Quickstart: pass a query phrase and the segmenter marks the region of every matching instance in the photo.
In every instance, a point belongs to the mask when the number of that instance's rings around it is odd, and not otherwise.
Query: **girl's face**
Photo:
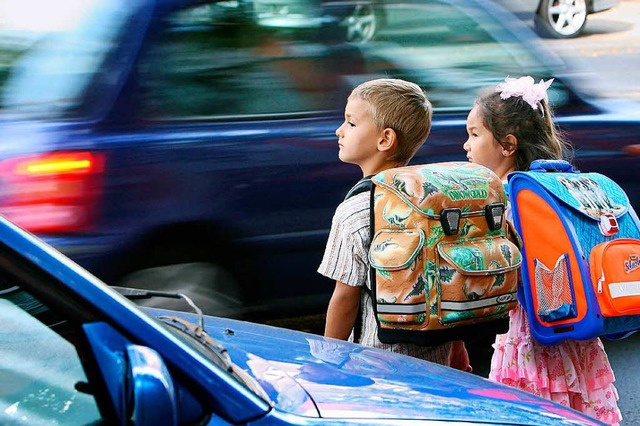
[[[499,144],[490,131],[485,126],[479,110],[478,106],[474,105],[467,118],[467,127],[468,138],[463,147],[467,153],[467,157],[470,162],[482,165],[492,170],[502,178],[505,178],[507,172],[512,170],[514,165],[513,156],[506,155],[503,146]]]
[[[377,144],[379,140],[383,137],[383,132],[374,125],[371,115],[368,102],[353,96],[348,101],[345,110],[345,120],[342,124],[335,132],[338,137],[339,153],[340,160],[347,163],[359,165],[362,169],[366,169],[366,167],[378,153]]]

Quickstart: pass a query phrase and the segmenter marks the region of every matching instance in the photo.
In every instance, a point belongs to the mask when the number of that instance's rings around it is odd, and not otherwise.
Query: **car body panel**
[[[577,1],[537,0],[494,0],[499,4],[513,12],[525,21],[533,21],[533,27],[541,37],[550,38],[569,38],[581,35],[585,30],[589,15],[607,10],[617,5],[620,0],[581,0]]]
[[[540,0],[494,0],[508,8],[516,13],[520,16],[526,17],[527,16],[532,19],[535,14],[538,10],[540,6]],[[621,0],[587,0],[586,2],[589,13],[595,13],[607,10],[617,5]]]
[[[511,414],[513,406],[504,399],[514,401],[518,407],[531,399],[530,395],[518,393],[509,395],[504,388],[479,377],[473,377],[436,364],[425,364],[418,359],[310,334],[229,319],[207,317],[204,323],[209,335],[225,347],[236,364],[249,372],[256,378],[279,409],[289,412],[294,402],[281,396],[283,389],[305,402],[309,394],[323,418],[385,419],[390,418],[418,419],[428,413],[437,411],[432,418],[441,421],[477,421],[481,418],[489,418],[499,422],[540,422],[539,406],[531,411],[532,419],[524,413],[516,420]],[[547,415],[551,425],[556,419],[555,407],[549,404]],[[196,315],[180,313],[180,316],[196,322]],[[149,310],[156,316],[165,314],[164,310]],[[290,389],[304,390],[305,394],[298,394]],[[465,407],[465,415],[460,414],[461,407]],[[385,401],[385,407],[378,406],[380,401]],[[294,411],[303,416],[307,412]]]
[[[590,7],[589,11],[593,13],[604,11],[614,7],[621,1],[619,0],[592,0],[594,1],[590,2]]]
[[[157,401],[169,418],[194,421],[193,413],[201,413],[199,422],[209,415],[208,424],[218,424],[223,421],[252,424],[389,424],[403,420],[417,424],[464,422],[471,424],[518,424],[557,425],[600,424],[574,411],[515,389],[511,389],[472,375],[410,357],[311,334],[241,321],[151,308],[145,312],[52,248],[0,217],[0,271],[3,277],[19,272],[21,278],[12,282],[24,291],[37,293],[42,306],[56,306],[63,300],[73,301],[77,308],[57,315],[71,315],[81,322],[88,346],[74,339],[68,341],[79,353],[65,356],[94,362],[97,369],[88,370],[84,384],[98,400],[110,399],[111,408],[101,405],[101,415],[113,410],[113,420],[131,416],[130,381],[152,387],[155,381],[168,390]],[[37,312],[9,297],[3,280],[0,302],[14,309],[16,320],[28,319],[37,331],[43,326]],[[197,326],[202,320],[211,351],[197,339],[173,330],[155,318],[171,322],[177,317]],[[2,351],[16,351],[15,340],[23,334],[14,329],[5,331],[12,337],[0,343]],[[40,413],[50,415],[46,410],[22,411],[17,403],[7,416]],[[39,359],[44,363],[55,361],[55,353],[38,355],[23,353],[24,357]],[[47,334],[62,340],[56,333],[65,333],[55,320]],[[61,385],[74,386],[78,379],[60,375]],[[34,370],[47,378],[50,370],[43,364]],[[90,406],[77,404],[77,410],[88,410],[87,415],[96,416]],[[152,424],[154,416],[139,416],[141,424]],[[153,400],[136,401],[148,410],[153,408]],[[145,394],[143,389],[137,389],[142,398],[154,393]],[[3,363],[18,362],[4,356]],[[10,391],[1,401],[15,396]],[[131,364],[138,370],[127,374]],[[145,370],[144,362],[154,363]],[[126,362],[126,355],[136,359]]]

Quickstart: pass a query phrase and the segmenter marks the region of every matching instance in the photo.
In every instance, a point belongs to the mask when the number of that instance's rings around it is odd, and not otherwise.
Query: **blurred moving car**
[[[536,30],[542,37],[557,38],[570,38],[580,35],[586,26],[588,15],[608,10],[618,4],[620,0],[494,0],[526,20],[532,19]]]
[[[0,384],[0,423],[5,426],[22,425],[40,426],[53,424],[162,426],[167,425],[345,425],[366,424],[447,425],[463,421],[465,425],[600,425],[596,421],[553,402],[452,369],[402,355],[309,334],[228,319],[154,309],[145,312],[38,239],[0,217]],[[140,296],[140,292],[119,291]]]
[[[331,26],[343,35],[344,41],[360,43],[366,43],[373,39],[384,18],[383,0],[244,0],[240,1],[225,1],[212,5],[213,8],[222,11],[225,17],[233,16],[237,17],[240,12],[252,17],[257,25],[282,29],[315,29],[326,28]]]
[[[39,236],[109,284],[189,294],[205,312],[259,320],[325,312],[333,284],[317,273],[333,213],[350,187],[360,178],[357,167],[339,162],[335,130],[342,121],[346,98],[356,84],[379,76],[411,79],[425,89],[435,108],[432,134],[413,162],[464,161],[465,121],[480,88],[503,80],[505,76],[533,75],[537,79],[556,78],[550,93],[558,121],[576,146],[576,162],[579,169],[604,173],[620,183],[637,207],[640,200],[636,145],[640,122],[637,106],[584,96],[566,64],[543,48],[534,33],[507,11],[482,0],[386,1],[385,20],[370,43],[346,43],[340,26],[293,30],[260,26],[250,15],[222,21],[209,1],[163,0],[97,0],[82,3],[84,11],[58,31],[45,33],[16,54],[14,42],[1,98],[0,213]],[[182,310],[185,305],[178,300],[155,298],[140,303]]]
[[[378,28],[384,24],[386,7],[395,1],[375,0],[241,0],[239,1],[225,1],[218,4],[219,8],[236,14],[240,11],[252,15],[258,25],[270,27],[294,29],[307,28],[319,28],[333,21],[345,31],[346,41],[357,42],[369,42],[376,36]],[[586,24],[588,15],[608,10],[618,4],[620,0],[494,0],[525,20],[532,20],[537,33],[543,37],[556,38],[568,38],[577,36],[582,33]]]

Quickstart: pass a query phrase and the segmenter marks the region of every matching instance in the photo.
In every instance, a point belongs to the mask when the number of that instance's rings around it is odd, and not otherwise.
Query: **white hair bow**
[[[540,110],[542,111],[541,100],[548,100],[547,90],[553,82],[553,78],[545,82],[542,78],[539,83],[536,84],[531,76],[524,76],[517,79],[508,77],[505,78],[505,82],[497,84],[495,91],[500,93],[501,99],[507,99],[511,97],[521,97],[526,102],[535,110],[540,106]]]

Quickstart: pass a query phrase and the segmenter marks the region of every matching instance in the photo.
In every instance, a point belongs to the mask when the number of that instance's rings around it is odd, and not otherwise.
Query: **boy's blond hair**
[[[355,87],[349,97],[355,97],[368,102],[373,123],[380,129],[391,128],[397,133],[397,148],[389,159],[404,165],[408,163],[427,138],[431,130],[432,106],[425,93],[417,84],[403,80],[383,78],[368,81]]]

